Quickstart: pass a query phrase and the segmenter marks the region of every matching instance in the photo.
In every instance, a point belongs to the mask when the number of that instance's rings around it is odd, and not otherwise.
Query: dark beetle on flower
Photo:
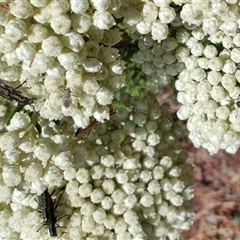
[[[50,236],[57,236],[57,229],[56,224],[59,219],[57,219],[56,212],[58,205],[52,198],[52,196],[55,191],[55,189],[50,195],[47,188],[39,197],[39,201],[38,202],[39,206],[38,207],[38,211],[41,213],[44,220],[44,224],[36,231],[38,232],[43,226],[47,226],[49,230]],[[57,201],[58,202],[63,194],[63,192],[62,192]]]
[[[64,91],[63,98],[62,97],[63,105],[64,107],[68,108],[72,102],[71,93],[71,92],[70,88],[66,88]]]
[[[25,81],[21,84],[15,88],[12,87],[6,84],[0,79],[0,96],[1,96],[9,100],[12,100],[17,101],[19,106],[31,105],[35,102],[33,101],[37,98],[30,98],[25,96],[18,90],[17,89],[21,87],[26,81]]]

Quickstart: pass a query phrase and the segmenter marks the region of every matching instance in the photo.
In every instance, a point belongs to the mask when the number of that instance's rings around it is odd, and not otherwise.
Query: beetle
[[[72,90],[71,92],[70,88],[66,88],[64,91],[62,100],[63,102],[63,106],[66,108],[68,108],[72,102],[71,94]]]
[[[38,211],[41,213],[44,220],[44,224],[36,231],[38,232],[43,226],[47,226],[49,231],[50,236],[57,236],[57,229],[56,224],[59,219],[57,219],[56,212],[58,206],[56,202],[52,199],[52,196],[55,191],[55,189],[51,194],[47,191],[49,190],[47,189],[39,196],[39,200],[38,202],[39,206],[38,207]],[[58,202],[63,194],[63,192],[62,192],[57,201]]]
[[[25,81],[21,84],[15,88],[12,87],[4,83],[3,80],[0,79],[0,95],[5,98],[9,100],[13,100],[17,101],[19,106],[32,105],[36,99],[37,98],[30,98],[25,96],[18,90],[17,89],[21,87],[26,81]]]

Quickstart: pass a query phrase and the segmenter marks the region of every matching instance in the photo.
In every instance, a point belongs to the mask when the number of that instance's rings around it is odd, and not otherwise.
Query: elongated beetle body
[[[33,101],[37,98],[30,98],[25,96],[19,91],[17,89],[22,86],[25,82],[24,82],[18,86],[19,87],[14,88],[8,85],[6,85],[0,78],[0,96],[1,96],[9,100],[14,100],[18,102],[18,105],[23,106],[27,105],[31,105],[35,102]]]
[[[63,105],[66,109],[67,108],[71,105],[72,101],[71,95],[71,91],[70,88],[66,88],[64,91],[63,98],[62,97]]]
[[[55,190],[50,194],[49,193],[47,188],[39,197],[39,213],[40,211],[44,220],[44,224],[36,231],[39,231],[43,226],[47,226],[49,231],[50,236],[57,236],[57,229],[56,224],[58,220],[56,214],[57,205],[52,198],[52,194],[53,194]],[[58,202],[61,197],[63,193],[61,193],[60,198],[59,196],[58,200]]]

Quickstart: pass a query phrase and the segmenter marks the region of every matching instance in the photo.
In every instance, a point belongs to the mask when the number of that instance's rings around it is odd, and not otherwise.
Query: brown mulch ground
[[[194,223],[190,230],[182,233],[181,240],[237,240],[240,236],[240,226],[239,228],[240,220],[240,150],[234,155],[230,155],[223,151],[221,151],[214,156],[210,156],[206,150],[201,148],[197,149],[188,144],[184,144],[184,148],[188,151],[189,155],[188,162],[194,165],[195,171],[194,178],[195,176],[195,183],[193,187],[195,191],[195,196],[191,203],[192,208],[196,214],[193,218]]]

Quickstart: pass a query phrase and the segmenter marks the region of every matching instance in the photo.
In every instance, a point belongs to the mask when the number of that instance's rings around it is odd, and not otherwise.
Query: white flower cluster
[[[239,107],[240,87],[240,72],[238,68],[240,52],[240,35],[238,27],[239,11],[239,6],[237,1],[205,2],[203,7],[198,2],[194,2],[184,5],[180,16],[189,24],[195,24],[199,26],[192,26],[191,34],[187,39],[185,48],[191,51],[183,60],[187,69],[181,72],[175,86],[178,91],[178,101],[183,104],[178,113],[178,117],[183,120],[188,119],[187,127],[190,132],[189,136],[196,147],[204,146],[211,154],[217,153],[219,149],[224,149],[230,153],[234,153],[240,148],[240,111]],[[194,20],[193,18],[189,19],[189,16],[199,16]]]
[[[179,239],[179,230],[184,230],[190,227],[189,217],[192,216],[184,202],[192,197],[192,191],[188,187],[192,178],[190,166],[185,165],[186,153],[180,150],[180,144],[176,140],[180,133],[178,129],[165,117],[169,109],[166,105],[159,107],[158,103],[151,97],[146,97],[142,100],[137,97],[131,97],[127,94],[122,94],[120,100],[127,106],[122,108],[105,124],[98,125],[93,128],[85,142],[79,146],[79,169],[72,165],[64,171],[64,177],[69,181],[66,186],[66,191],[71,205],[81,211],[76,210],[70,219],[68,232],[63,234],[63,238],[69,239],[79,236],[83,238],[90,234],[94,238],[125,240],[136,239],[160,239],[164,238]],[[95,147],[95,152],[90,151]]]
[[[215,154],[219,149],[224,149],[230,153],[234,153],[240,148],[240,74],[238,68],[240,57],[239,9],[238,1],[209,1],[198,2],[200,1],[146,1],[140,4],[129,4],[129,9],[124,12],[124,19],[131,32],[130,36],[134,39],[138,41],[139,51],[133,55],[136,61],[141,64],[142,71],[154,80],[156,88],[172,84],[173,80],[177,79],[175,86],[178,91],[178,101],[183,104],[178,113],[179,118],[183,120],[188,119],[187,127],[190,132],[189,136],[196,147],[204,146],[211,154]],[[167,28],[164,36],[163,31],[159,30],[156,32],[162,36],[158,38],[154,36],[154,26],[158,21]]]
[[[163,238],[178,239],[179,235],[178,231],[188,229],[191,224],[190,218],[192,214],[188,208],[187,201],[194,196],[189,186],[192,180],[192,168],[184,163],[188,155],[181,150],[181,144],[176,140],[182,134],[166,117],[169,110],[168,105],[159,106],[156,100],[152,97],[146,97],[142,99],[122,93],[120,99],[127,106],[122,108],[106,123],[100,123],[92,128],[88,138],[83,141],[72,140],[67,137],[72,128],[59,126],[53,123],[46,125],[47,120],[43,119],[38,123],[42,128],[41,134],[36,130],[34,119],[22,113],[16,113],[12,118],[7,132],[1,135],[0,140],[1,159],[0,190],[1,226],[0,239],[47,239],[49,235],[48,231],[44,228],[37,232],[44,222],[41,218],[38,210],[37,195],[41,194],[47,186],[51,191],[62,186],[66,186],[65,194],[58,204],[58,217],[68,215],[59,220],[58,224],[64,228],[57,228],[59,238],[68,240],[78,238],[85,239],[115,239],[119,240],[136,239],[158,239]]]
[[[21,1],[9,1],[6,8],[0,6],[0,56],[1,60],[0,69],[0,78],[11,85],[16,86],[26,80],[26,82],[22,87],[27,95],[36,97],[35,108],[41,116],[49,120],[60,119],[66,116],[72,116],[77,127],[86,127],[93,115],[106,109],[113,99],[113,93],[124,85],[125,78],[122,73],[124,66],[119,57],[118,50],[112,47],[122,39],[119,29],[109,29],[116,25],[112,14],[118,10],[121,4],[120,2],[106,1],[81,1],[55,0],[47,1],[23,0]],[[65,89],[70,89],[71,93],[68,100],[72,104],[66,105],[63,98]],[[104,121],[103,117],[99,113],[97,121]]]
[[[180,29],[176,34],[176,38],[170,37],[164,40],[163,40],[160,45],[157,41],[153,41],[150,34],[143,36],[135,33],[131,36],[135,39],[138,39],[138,46],[140,50],[133,55],[136,62],[141,65],[141,69],[146,75],[150,76],[152,81],[158,89],[159,88],[164,87],[171,84],[173,80],[181,71],[185,69],[185,66],[182,60],[189,55],[189,50],[183,47],[182,44],[188,34],[187,30],[185,32]]]

